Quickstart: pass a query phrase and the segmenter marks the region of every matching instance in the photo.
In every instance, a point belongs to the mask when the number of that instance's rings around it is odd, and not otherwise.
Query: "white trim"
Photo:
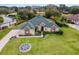
[[[39,35],[41,36],[19,36],[19,38],[31,38],[35,37],[40,38],[38,37],[43,37],[43,35]]]

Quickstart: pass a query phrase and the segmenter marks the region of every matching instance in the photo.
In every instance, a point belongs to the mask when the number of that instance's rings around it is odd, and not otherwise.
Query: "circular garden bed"
[[[31,45],[29,44],[24,43],[19,46],[19,51],[25,53],[23,52],[27,52],[30,51],[31,47]]]

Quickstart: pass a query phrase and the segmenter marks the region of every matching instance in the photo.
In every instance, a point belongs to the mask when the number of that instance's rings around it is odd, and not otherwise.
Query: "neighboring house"
[[[42,10],[37,9],[33,9],[34,13],[35,11],[36,16],[45,16],[45,10],[41,9]]]
[[[0,25],[0,29],[3,29],[10,26],[14,24],[16,24],[17,21],[15,21],[17,20],[10,17],[2,15],[2,16],[4,20],[5,21],[1,24]]]
[[[15,21],[4,23],[0,24],[0,29],[3,29],[10,26],[14,24],[16,24],[16,20],[13,20]]]
[[[69,14],[69,11],[63,10],[62,12],[65,14]]]
[[[19,35],[23,36],[22,35],[26,36],[33,35],[40,35],[37,33],[43,32],[41,31],[50,32],[55,32],[59,30],[58,26],[56,25],[54,21],[51,20],[41,16],[37,16],[28,21],[23,24],[21,24],[21,25],[18,29],[19,31]]]
[[[79,14],[75,14],[77,15],[67,16],[67,20],[69,23],[78,24],[79,26]]]
[[[6,16],[13,15],[17,15],[17,13],[11,13]]]
[[[45,16],[45,12],[38,12],[40,11],[36,12],[36,15]]]

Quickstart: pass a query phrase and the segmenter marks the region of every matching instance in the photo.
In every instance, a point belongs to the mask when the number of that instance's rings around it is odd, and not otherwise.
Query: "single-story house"
[[[0,24],[0,30],[10,26],[14,24],[16,24],[17,21],[15,21],[17,20],[11,17],[9,17],[5,15],[1,15],[2,18],[3,16],[4,22]]]
[[[19,35],[28,35],[26,36],[31,35],[39,35],[37,33],[45,31],[46,32],[55,32],[59,30],[58,26],[56,25],[54,21],[51,20],[41,16],[37,16],[35,17],[30,20],[29,20],[26,22],[22,24],[21,25],[18,29],[19,29]]]
[[[74,24],[79,24],[79,14],[75,14],[77,15],[67,16],[67,21]]]

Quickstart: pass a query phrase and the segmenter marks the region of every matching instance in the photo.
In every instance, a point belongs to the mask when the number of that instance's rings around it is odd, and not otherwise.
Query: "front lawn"
[[[7,29],[0,30],[0,40],[8,33],[10,33],[8,32],[12,29],[10,28],[5,28]]]
[[[0,30],[0,40],[6,35],[13,29],[15,29],[20,25],[11,25],[13,26],[9,26],[9,28],[7,28]]]
[[[14,55],[14,54],[18,55],[22,54],[20,55],[26,55],[30,54],[35,55],[41,54],[41,55],[45,54],[44,55],[48,54],[46,55],[51,54],[59,54],[57,55],[64,54],[62,55],[67,54],[67,55],[72,54],[79,54],[79,31],[76,30],[71,28],[67,28],[63,27],[62,29],[64,33],[63,35],[51,34],[47,35],[49,36],[45,38],[19,38],[14,40],[10,40],[3,49],[1,53],[0,52],[1,56],[3,54],[7,54]],[[19,49],[18,49],[21,43],[22,44],[23,43],[30,43],[32,46],[31,50],[29,52],[25,53],[23,53],[19,52]]]

